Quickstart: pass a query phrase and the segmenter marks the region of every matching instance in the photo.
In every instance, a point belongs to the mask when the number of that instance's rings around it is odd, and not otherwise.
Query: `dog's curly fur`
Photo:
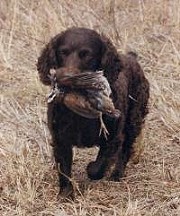
[[[120,119],[114,119],[104,115],[103,118],[109,132],[108,141],[102,136],[99,137],[99,132],[100,124],[98,119],[87,119],[76,114],[71,111],[65,106],[54,101],[48,105],[48,124],[52,137],[53,147],[55,159],[59,167],[60,194],[66,196],[73,196],[73,188],[69,178],[71,177],[72,157],[72,147],[76,145],[80,147],[91,147],[95,145],[99,146],[99,152],[95,161],[89,163],[87,167],[87,172],[90,179],[99,179],[103,177],[108,169],[113,166],[110,176],[110,180],[118,180],[123,176],[125,167],[131,155],[131,149],[136,137],[140,134],[144,119],[149,110],[147,106],[149,95],[149,84],[144,75],[143,71],[137,61],[135,53],[129,53],[126,55],[120,55],[109,39],[104,36],[100,35],[93,30],[82,28],[77,28],[73,27],[53,37],[43,50],[38,60],[37,67],[41,81],[46,85],[50,85],[49,73],[52,68],[60,68],[68,73],[78,72],[103,70],[105,75],[109,82],[112,90],[112,99],[116,108],[120,110],[121,114]]]

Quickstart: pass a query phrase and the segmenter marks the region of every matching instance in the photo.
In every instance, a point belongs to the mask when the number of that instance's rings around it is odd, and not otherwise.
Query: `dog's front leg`
[[[120,134],[120,135],[116,137],[110,141],[105,143],[105,142],[100,145],[100,149],[98,153],[98,155],[95,161],[89,163],[87,167],[87,169],[88,177],[93,180],[97,180],[103,178],[101,177],[105,176],[111,179],[109,180],[119,181],[120,178],[123,177],[124,171],[123,161],[122,152],[122,148],[124,139],[123,138],[124,136]]]
[[[72,159],[73,155],[72,150],[72,142],[73,138],[69,137],[72,135],[71,131],[67,130],[67,126],[68,122],[66,123],[66,127],[64,126],[65,124],[63,117],[67,115],[63,114],[65,112],[65,108],[56,103],[49,103],[48,106],[48,127],[51,133],[53,150],[55,161],[58,169],[59,181],[60,190],[59,195],[59,199],[60,197],[67,198],[72,198],[74,197],[73,188],[71,181],[71,177]]]
[[[73,186],[71,182],[71,177],[72,159],[72,147],[66,143],[66,144],[59,143],[59,145],[58,146],[54,146],[54,155],[57,166],[59,179],[59,184],[60,188],[59,197],[73,199],[74,197]]]

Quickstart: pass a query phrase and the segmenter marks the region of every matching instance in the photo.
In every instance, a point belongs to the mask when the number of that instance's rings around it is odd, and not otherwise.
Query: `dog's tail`
[[[136,60],[138,58],[138,54],[136,52],[130,51],[126,54],[128,55],[135,58]]]

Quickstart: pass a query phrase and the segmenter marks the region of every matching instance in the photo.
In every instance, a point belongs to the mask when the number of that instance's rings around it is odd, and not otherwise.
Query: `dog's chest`
[[[91,147],[95,145],[98,145],[102,137],[99,136],[100,128],[100,121],[97,117],[97,119],[90,119],[83,117],[82,117],[66,108],[66,107],[59,104],[54,103],[50,103],[49,105],[48,103],[48,123],[50,130],[52,134],[58,134],[60,142],[64,142],[74,146],[83,147]]]
[[[100,138],[99,134],[100,128],[100,124],[99,119],[89,119],[81,117],[78,116],[78,118],[74,120],[73,124],[75,127],[75,141],[74,145],[78,146],[79,147],[91,147],[99,144],[101,138]]]

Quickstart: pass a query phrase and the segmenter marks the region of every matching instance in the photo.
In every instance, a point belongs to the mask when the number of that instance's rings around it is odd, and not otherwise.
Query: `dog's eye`
[[[69,49],[65,48],[63,48],[59,50],[60,55],[67,56],[71,53],[70,52]]]
[[[90,57],[91,55],[91,51],[87,49],[84,49],[79,52],[79,57],[82,58]]]

